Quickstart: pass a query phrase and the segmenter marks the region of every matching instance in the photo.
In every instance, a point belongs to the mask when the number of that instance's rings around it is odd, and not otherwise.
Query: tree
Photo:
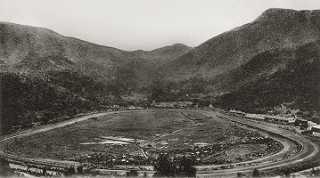
[[[83,171],[83,166],[81,165],[77,167],[77,171],[80,175]]]
[[[284,171],[284,173],[286,177],[290,177],[291,172],[290,168],[286,168]]]
[[[131,170],[125,174],[127,175],[125,176],[130,177],[137,177],[138,175],[138,174],[137,170]]]
[[[45,124],[49,123],[47,122],[54,118],[54,116],[53,112],[49,111],[47,112],[43,115],[42,120],[44,124]]]
[[[74,167],[69,167],[66,172],[65,175],[68,176],[73,176],[71,175],[75,174],[75,170]]]
[[[154,165],[154,169],[157,171],[156,175],[163,176],[173,176],[174,172],[173,165],[169,160],[169,158],[168,154],[160,154],[156,161]]]
[[[195,177],[196,175],[196,169],[197,168],[193,167],[194,162],[195,162],[193,158],[191,157],[187,157],[183,156],[181,159],[180,168],[181,168],[181,172],[183,175],[184,176],[191,177]]]
[[[151,101],[155,100],[156,101],[163,101],[166,95],[165,86],[166,85],[162,84],[164,83],[158,80],[156,80],[152,83],[151,88],[149,99]]]
[[[43,175],[46,175],[47,169],[45,166],[43,169]]]
[[[156,161],[154,165],[154,167],[156,171],[155,176],[168,177],[174,177],[178,176],[187,177],[195,177],[196,175],[196,169],[193,165],[195,161],[193,157],[185,157],[185,156],[173,159],[173,160],[170,158],[168,154],[160,154]]]
[[[252,172],[252,177],[260,177],[260,171],[258,169],[254,169],[253,174]]]
[[[15,175],[13,169],[12,170],[9,166],[9,162],[3,158],[0,158],[0,177],[10,177]]]

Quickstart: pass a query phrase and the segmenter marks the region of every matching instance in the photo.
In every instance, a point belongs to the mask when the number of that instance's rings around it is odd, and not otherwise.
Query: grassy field
[[[22,154],[31,157],[71,160],[90,163],[103,161],[106,165],[109,162],[114,162],[126,164],[136,163],[147,164],[161,152],[166,152],[174,154],[189,154],[196,155],[200,160],[211,160],[211,162],[232,157],[247,156],[253,153],[258,153],[265,150],[266,146],[259,143],[253,143],[250,139],[263,138],[258,133],[240,128],[234,123],[225,122],[220,119],[205,116],[192,110],[176,109],[177,110],[158,109],[156,110],[149,110],[125,112],[120,112],[115,114],[88,120],[65,127],[19,139],[11,143],[9,149],[16,154]],[[236,153],[239,149],[244,150],[241,155]],[[245,144],[245,146],[237,146],[237,145]],[[229,151],[228,155],[224,151]]]

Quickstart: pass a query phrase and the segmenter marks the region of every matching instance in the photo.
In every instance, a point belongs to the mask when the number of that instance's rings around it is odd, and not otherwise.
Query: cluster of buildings
[[[300,128],[300,133],[307,133],[311,134],[315,136],[320,136],[320,125],[311,121],[297,117],[287,117],[276,115],[255,114],[246,113],[241,111],[234,110],[231,110],[228,112],[224,111],[220,111],[223,113],[238,116],[244,117],[250,119],[275,123],[287,125],[289,125]]]
[[[11,162],[10,164],[9,162],[9,167],[13,169],[18,173],[26,173],[39,176],[59,177],[63,176],[63,173],[60,173],[64,171],[63,169],[59,171],[55,170],[50,170],[46,168],[44,168],[28,165],[21,163],[20,164],[18,163]],[[21,174],[23,175],[25,174]]]
[[[156,107],[161,108],[180,108],[191,107],[193,106],[193,102],[187,101],[179,101],[175,102],[155,102],[150,105]]]

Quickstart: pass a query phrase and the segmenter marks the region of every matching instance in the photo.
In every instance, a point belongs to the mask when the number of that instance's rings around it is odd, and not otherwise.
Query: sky
[[[209,39],[224,32],[252,21],[258,17],[262,12],[270,8],[282,8],[300,10],[307,10],[320,9],[320,0],[0,0],[0,21],[47,28],[53,30],[62,35],[74,37],[97,44],[113,47],[123,50],[129,51],[138,50],[150,50],[177,43],[181,43],[193,47],[197,46]]]

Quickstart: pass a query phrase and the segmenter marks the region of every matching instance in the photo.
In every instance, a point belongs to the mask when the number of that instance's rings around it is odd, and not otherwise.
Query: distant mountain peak
[[[190,47],[184,44],[180,43],[176,43],[171,46],[179,46],[186,47],[190,48]]]
[[[155,49],[150,52],[152,52],[162,50],[175,49],[179,48],[184,49],[182,48],[186,49],[190,49],[192,48],[184,44],[180,43],[176,43],[171,45],[170,45]]]
[[[256,20],[267,19],[271,19],[276,20],[285,19],[289,18],[294,19],[298,17],[303,18],[307,18],[311,16],[311,14],[317,14],[319,15],[320,10],[294,10],[290,9],[274,8],[270,8],[263,12]]]
[[[298,12],[298,11],[291,9],[277,8],[270,8],[266,10],[262,13],[265,14],[270,14],[281,13],[286,12],[287,13]]]
[[[151,52],[160,50],[164,49],[173,48],[180,48],[184,49],[183,48],[187,49],[191,49],[193,47],[190,47],[184,44],[180,43],[173,43],[175,44],[165,46],[151,50],[150,51],[140,50],[130,51],[133,52],[140,53],[147,52]]]

